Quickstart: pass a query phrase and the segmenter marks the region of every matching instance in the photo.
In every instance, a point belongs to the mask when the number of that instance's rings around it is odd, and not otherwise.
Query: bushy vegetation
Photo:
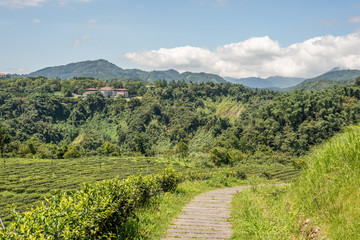
[[[124,180],[116,179],[108,180],[91,184],[86,184],[78,191],[71,194],[64,192],[60,192],[52,196],[39,206],[22,214],[15,214],[15,220],[5,230],[0,233],[4,238],[26,239],[56,239],[60,238],[67,239],[97,239],[112,238],[121,233],[121,227],[132,215],[135,209],[146,204],[152,196],[158,195],[162,191],[170,191],[175,189],[180,181],[180,177],[176,174],[174,170],[166,169],[163,174],[146,176],[131,176]]]
[[[358,239],[360,230],[359,190],[360,175],[359,170],[360,126],[346,128],[344,133],[339,134],[314,150],[302,160],[305,169],[299,179],[294,184],[276,189],[272,188],[255,188],[247,193],[237,195],[233,202],[233,219],[235,234],[238,238],[255,239],[319,239],[323,238],[332,239]]]
[[[158,174],[146,176],[142,175],[132,175],[125,179],[116,178],[98,182],[86,183],[77,191],[66,192],[59,190],[48,196],[45,201],[30,210],[23,213],[13,212],[13,220],[4,230],[0,231],[0,237],[7,239],[100,239],[106,238],[117,239],[133,239],[137,238],[147,239],[148,234],[154,234],[159,236],[164,233],[172,218],[180,211],[182,206],[196,194],[202,192],[216,188],[230,186],[247,183],[247,175],[243,172],[225,169],[209,172],[196,172],[192,171],[178,172],[168,168]],[[180,182],[187,182],[186,189],[177,187]],[[157,222],[150,222],[149,218],[155,218]],[[155,212],[160,211],[160,216]],[[147,226],[151,224],[151,230]]]
[[[110,236],[124,230],[113,226],[120,226],[128,217],[126,207],[131,207],[131,212],[146,205],[150,193],[156,195],[161,191],[172,191],[179,181],[201,179],[214,186],[227,186],[235,179],[242,179],[250,175],[257,175],[267,179],[288,180],[296,178],[300,168],[306,168],[304,177],[290,191],[286,187],[276,190],[255,188],[248,194],[235,198],[243,203],[235,215],[246,220],[240,223],[244,226],[235,236],[248,237],[263,229],[267,229],[264,236],[276,239],[282,235],[296,237],[314,234],[310,226],[320,226],[317,232],[331,236],[357,237],[355,233],[350,234],[358,225],[349,223],[349,235],[337,230],[339,225],[333,225],[336,219],[346,222],[349,217],[358,220],[358,215],[341,217],[339,212],[358,211],[345,203],[355,198],[349,191],[358,192],[347,185],[359,180],[355,172],[357,165],[345,162],[357,158],[357,147],[345,146],[348,138],[356,139],[345,134],[342,140],[331,145],[332,150],[316,150],[307,158],[301,157],[313,147],[330,138],[346,126],[358,122],[360,118],[360,90],[358,82],[351,86],[338,87],[319,92],[306,92],[278,93],[267,90],[246,89],[243,85],[155,81],[150,88],[143,81],[117,81],[107,82],[95,79],[79,78],[64,81],[57,79],[19,77],[15,79],[0,79],[0,148],[5,157],[11,157],[4,161],[1,176],[7,182],[1,187],[2,207],[17,198],[25,200],[21,210],[47,194],[49,200],[44,204],[24,215],[15,215],[17,220],[11,227],[14,238],[26,228],[24,224],[30,223],[41,231],[34,234],[69,234],[69,238],[81,238],[86,234]],[[142,170],[146,168],[146,161],[156,162],[158,171],[171,162],[182,169],[191,167],[206,170],[202,172],[190,171],[172,178],[163,175],[155,177],[131,177],[125,181],[118,179],[99,183],[93,183],[89,190],[86,186],[79,192],[62,192],[50,197],[49,190],[56,188],[75,191],[81,183],[131,175],[131,168],[123,175],[124,167],[119,167],[117,160],[124,160],[121,166],[130,166],[128,156],[134,156],[142,162]],[[88,98],[74,97],[72,93],[81,94],[86,88],[104,86],[129,89],[131,99],[105,99],[101,93],[91,94]],[[121,189],[126,181],[133,181],[137,189],[132,192],[124,192],[126,208],[119,206],[122,198],[109,192]],[[24,166],[15,164],[15,157],[21,157],[28,167],[43,161],[45,167],[41,167],[29,175],[17,172]],[[66,206],[47,225],[41,222],[52,212],[57,211],[55,206],[76,199],[80,205]],[[90,193],[97,197],[99,212],[86,212]],[[53,166],[68,162],[76,173],[66,179],[67,167],[57,173]],[[270,214],[281,212],[291,221],[284,226],[284,219],[275,217]],[[340,198],[332,196],[338,192],[338,187],[351,190],[340,194]],[[75,213],[72,220],[60,214],[67,211]],[[217,168],[225,166],[234,168],[217,173]],[[81,227],[70,227],[73,221],[80,221]],[[85,163],[86,167],[77,167],[76,161]],[[325,213],[327,204],[335,209]],[[339,147],[353,149],[350,151],[341,151]],[[346,180],[340,184],[339,174]],[[312,223],[302,224],[308,217]],[[116,223],[109,220],[113,213]],[[29,194],[24,198],[19,198],[20,194]],[[281,231],[275,230],[279,225],[283,226]],[[246,224],[248,219],[257,223]],[[96,222],[88,220],[94,215]],[[128,200],[136,195],[136,201]],[[108,163],[101,162],[105,158]]]
[[[65,191],[74,191],[80,188],[83,183],[87,183],[115,178],[125,178],[131,175],[140,174],[154,174],[162,171],[167,167],[172,167],[181,173],[185,167],[175,160],[171,160],[162,158],[130,157],[88,157],[90,158],[68,159],[30,159],[12,158],[7,161],[5,165],[1,162],[0,175],[0,217],[6,224],[10,222],[11,218],[10,214],[11,204],[15,205],[17,211],[22,212],[34,206],[45,197],[50,197],[52,191],[62,190]]]
[[[357,122],[360,116],[360,109],[359,105],[360,91],[358,86],[335,88],[320,92],[296,92],[282,94],[266,90],[251,90],[240,85],[226,84],[155,81],[150,88],[146,88],[146,83],[139,81],[120,81],[106,82],[94,79],[80,78],[64,80],[40,78],[27,78],[4,79],[0,81],[0,117],[3,128],[11,138],[11,143],[4,148],[7,156],[46,158],[69,158],[98,155],[143,155],[147,156],[162,155],[167,156],[176,155],[185,157],[204,153],[208,155],[207,164],[211,164],[210,155],[212,153],[213,165],[268,161],[286,163],[294,156],[298,156],[305,153],[313,146],[332,136],[344,126]],[[122,99],[106,99],[100,94],[90,95],[87,99],[68,97],[68,93],[80,94],[88,87],[101,87],[107,85],[118,88],[123,87],[128,88],[132,97],[129,101]],[[267,156],[265,161],[262,155]],[[189,149],[184,151],[186,145]]]

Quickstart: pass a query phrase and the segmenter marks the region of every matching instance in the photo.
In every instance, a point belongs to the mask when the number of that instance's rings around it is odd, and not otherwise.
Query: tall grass
[[[329,238],[334,239],[360,239],[360,154],[360,126],[354,126],[346,129],[344,133],[338,135],[327,142],[312,152],[307,159],[307,168],[291,190],[289,194],[294,195],[293,201],[298,211],[304,215],[304,217],[314,219],[320,226]]]
[[[320,146],[316,148],[304,158],[306,162],[306,167],[299,179],[289,186],[278,188],[270,187],[258,188],[238,194],[233,201],[232,221],[234,228],[234,239],[287,239],[312,239],[316,238],[335,239],[360,239],[360,126],[353,126],[345,129],[343,133],[337,135]]]

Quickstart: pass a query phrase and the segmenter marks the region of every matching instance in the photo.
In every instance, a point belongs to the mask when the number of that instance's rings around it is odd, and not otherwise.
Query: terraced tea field
[[[7,159],[6,164],[0,163],[0,217],[5,223],[10,221],[10,204],[15,204],[18,211],[23,211],[33,206],[37,202],[50,195],[52,191],[59,189],[72,191],[79,188],[83,183],[108,179],[116,177],[125,178],[130,175],[140,172],[143,174],[150,173],[156,173],[169,166],[181,171],[186,169],[184,166],[175,160],[170,160],[166,158],[126,157],[89,157],[91,158],[69,159],[27,159],[15,158]],[[299,170],[295,169],[291,166],[273,165],[269,166],[259,165],[255,165],[247,166],[235,167],[248,175],[246,176],[254,175],[283,182],[285,176],[286,182],[293,181],[299,174]],[[195,171],[204,171],[208,172],[215,170],[205,169],[192,169]]]
[[[15,158],[7,159],[6,164],[0,163],[0,218],[6,222],[10,220],[10,209],[9,204],[13,204],[17,206],[17,210],[22,211],[34,205],[34,203],[50,195],[52,190],[60,189],[69,190],[73,190],[78,189],[81,184],[88,182],[102,180],[117,177],[124,178],[130,175],[138,172],[147,173],[147,161],[149,161],[149,173],[155,173],[171,165],[176,169],[181,169],[183,168],[179,163],[175,162],[170,163],[168,159],[139,157],[130,158],[112,157],[107,158],[91,157],[93,158],[69,159],[25,159]]]

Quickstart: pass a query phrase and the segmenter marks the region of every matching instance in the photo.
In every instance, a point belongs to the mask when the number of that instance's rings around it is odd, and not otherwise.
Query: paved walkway
[[[231,225],[229,222],[230,210],[230,203],[232,198],[237,192],[249,187],[251,186],[241,186],[237,187],[234,187],[210,191],[202,194],[194,198],[189,204],[185,206],[180,214],[174,221],[167,231],[167,236],[162,240],[172,240],[217,239],[226,239],[232,236]]]

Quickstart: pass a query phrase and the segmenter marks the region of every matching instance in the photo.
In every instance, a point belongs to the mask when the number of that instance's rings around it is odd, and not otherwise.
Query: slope
[[[303,166],[304,170],[299,180],[292,185],[275,190],[267,187],[253,191],[249,191],[245,194],[238,194],[235,198],[233,204],[233,218],[235,233],[243,239],[360,239],[360,233],[360,174],[358,170],[360,166],[360,141],[360,126],[352,126],[345,129],[343,133],[338,134],[323,144],[317,147],[305,157],[298,159],[295,163],[299,166]]]
[[[299,90],[303,91],[310,90],[322,90],[327,88],[331,88],[334,86],[346,85],[347,84],[355,81],[356,77],[360,76],[360,70],[342,70],[338,71],[331,71],[321,75],[314,78],[308,79],[297,85],[293,87],[286,89],[287,90]]]

